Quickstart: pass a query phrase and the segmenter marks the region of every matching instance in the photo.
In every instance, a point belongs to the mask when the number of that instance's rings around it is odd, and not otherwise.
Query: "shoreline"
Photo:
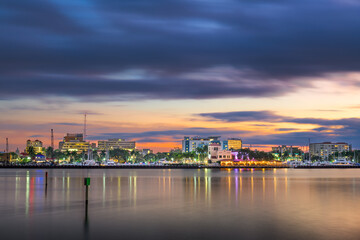
[[[295,167],[283,166],[216,166],[194,165],[182,166],[178,165],[152,166],[145,166],[147,165],[141,166],[137,165],[133,166],[129,165],[122,165],[118,166],[0,166],[0,169],[6,169],[10,168],[15,169],[17,168],[22,169],[230,169],[286,169],[292,168],[295,169],[343,169],[356,168],[360,168],[360,166],[299,166]]]

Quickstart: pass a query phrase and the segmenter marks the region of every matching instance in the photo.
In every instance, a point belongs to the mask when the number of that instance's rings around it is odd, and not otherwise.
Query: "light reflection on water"
[[[98,169],[88,170],[70,169],[31,170],[21,169],[0,169],[0,223],[2,236],[6,239],[34,239],[38,238],[65,239],[138,239],[142,238],[153,239],[222,239],[237,237],[247,239],[358,239],[360,219],[357,208],[360,197],[360,169],[321,169],[317,170],[295,169],[227,169],[221,170],[207,169],[165,170],[151,169]],[[91,177],[88,209],[85,204],[85,188],[83,184],[83,177]],[[45,185],[45,170],[49,173],[48,186]]]

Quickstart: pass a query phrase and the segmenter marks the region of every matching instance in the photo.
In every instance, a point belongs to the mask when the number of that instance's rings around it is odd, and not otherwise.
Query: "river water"
[[[1,239],[137,239],[155,240],[166,239],[172,240],[183,239],[308,239],[360,239],[360,169],[261,169],[257,170],[221,169],[73,169],[49,169],[45,170],[25,169],[0,169],[0,229]],[[86,211],[84,177],[91,177],[91,184],[89,190],[89,203]],[[45,185],[45,171],[48,171],[48,186]]]

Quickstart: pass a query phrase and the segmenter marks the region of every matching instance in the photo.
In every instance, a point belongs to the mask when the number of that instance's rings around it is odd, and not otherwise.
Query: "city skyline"
[[[146,1],[40,1],[36,3],[17,2],[5,0],[2,5],[0,25],[5,33],[0,40],[0,97],[0,150],[5,149],[5,138],[9,138],[10,150],[14,151],[17,147],[24,148],[27,139],[38,139],[50,146],[50,129],[54,129],[56,143],[62,139],[66,133],[82,132],[84,112],[88,114],[88,140],[93,141],[115,138],[124,138],[136,141],[139,148],[151,148],[157,151],[164,151],[180,146],[183,136],[198,136],[220,135],[224,137],[242,138],[245,144],[269,147],[284,144],[298,146],[306,146],[310,137],[313,142],[350,142],[356,150],[360,147],[360,105],[358,93],[360,89],[360,62],[359,47],[360,3],[351,0],[315,1],[182,1],[178,0],[153,2],[151,9]]]

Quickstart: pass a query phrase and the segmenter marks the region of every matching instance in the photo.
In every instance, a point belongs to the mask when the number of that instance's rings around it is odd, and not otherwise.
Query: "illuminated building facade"
[[[237,150],[242,149],[242,140],[238,138],[230,138],[227,140],[228,144],[228,149]]]
[[[42,141],[38,140],[33,140],[35,141],[29,140],[27,140],[26,147],[26,153],[29,153],[29,149],[31,146],[34,150],[36,154],[37,153],[43,154],[44,152],[43,145]]]
[[[62,152],[71,151],[69,152],[75,151],[79,153],[83,152],[87,152],[90,147],[90,143],[88,142],[63,142],[61,150]]]
[[[328,160],[329,158],[329,156],[333,155],[337,152],[341,154],[341,153],[351,151],[351,145],[350,145],[347,143],[342,142],[334,143],[328,142],[324,142],[322,143],[311,143],[310,146],[310,153],[312,157],[316,156],[323,160]]]
[[[90,147],[90,143],[85,141],[84,142],[83,134],[78,133],[72,134],[74,133],[67,133],[66,137],[65,135],[63,141],[59,142],[59,149],[63,152],[70,151],[75,151],[79,153],[83,152],[87,152]]]
[[[218,143],[211,143],[210,145],[209,143],[208,150],[208,154],[209,154],[208,158],[210,162],[216,162],[218,158],[218,152],[222,150],[222,148],[220,144]]]
[[[135,149],[136,142],[134,141],[127,141],[124,139],[108,139],[110,140],[106,140],[98,141],[98,150],[104,151],[108,150],[119,149],[123,149],[131,151]]]
[[[222,151],[218,151],[217,155],[218,153],[217,159],[220,160],[232,160],[233,158],[232,152],[228,150],[220,150]]]

